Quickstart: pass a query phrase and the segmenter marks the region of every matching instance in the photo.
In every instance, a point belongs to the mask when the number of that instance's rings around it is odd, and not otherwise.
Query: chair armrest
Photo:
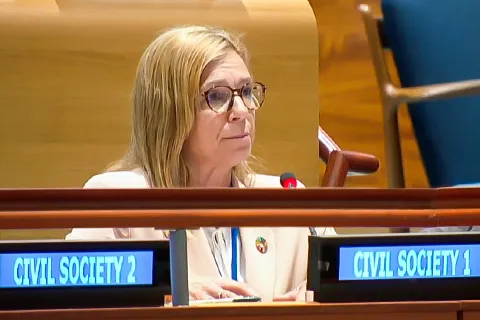
[[[379,161],[375,156],[368,154],[359,152],[351,151],[345,151],[340,149],[340,148],[326,132],[319,126],[318,129],[319,155],[320,159],[326,164],[328,164],[331,155],[334,151],[340,153],[342,158],[344,158],[348,164],[348,171],[363,174],[369,174],[374,173],[378,170],[379,166]]]
[[[349,172],[364,174],[371,174],[376,172],[379,168],[379,160],[375,156],[368,154],[360,152],[350,151],[341,151],[347,159],[349,165]]]
[[[476,95],[480,95],[480,80],[465,80],[467,81],[462,81],[447,83],[422,86],[405,88],[398,88],[390,84],[386,85],[384,89],[385,90],[385,94],[397,104],[421,101],[435,100],[460,97],[461,96]]]

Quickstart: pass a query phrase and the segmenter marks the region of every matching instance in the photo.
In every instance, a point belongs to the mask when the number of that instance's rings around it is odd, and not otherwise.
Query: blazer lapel
[[[249,263],[245,263],[245,282],[249,284],[255,284],[254,290],[260,294],[265,302],[272,301],[275,289],[276,265],[276,252],[274,234],[270,228],[241,228],[240,231],[241,245],[244,256],[244,259]]]
[[[210,246],[204,233],[203,229],[198,229],[194,230],[191,230],[191,235],[188,240],[187,249],[188,260],[189,276],[196,277],[202,277],[219,278],[220,276],[218,269],[211,251]]]

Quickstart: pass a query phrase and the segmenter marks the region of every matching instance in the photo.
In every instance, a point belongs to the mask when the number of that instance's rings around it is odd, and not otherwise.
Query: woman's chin
[[[243,162],[248,160],[251,155],[250,147],[248,150],[244,150],[242,151],[238,150],[231,153],[231,157],[230,157],[232,165],[232,167],[236,166]]]

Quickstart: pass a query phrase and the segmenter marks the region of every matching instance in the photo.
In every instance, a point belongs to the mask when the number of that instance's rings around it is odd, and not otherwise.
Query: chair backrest
[[[477,37],[480,26],[480,8],[478,0],[382,0],[384,38],[393,55],[402,87],[413,87],[475,79],[480,79],[480,42]],[[464,97],[446,100],[411,103],[408,107],[416,137],[429,181],[432,187],[452,186],[480,182],[480,168],[478,164],[480,157],[480,97]]]

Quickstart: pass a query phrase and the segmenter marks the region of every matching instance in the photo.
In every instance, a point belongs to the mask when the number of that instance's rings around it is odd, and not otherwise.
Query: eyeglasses
[[[208,90],[201,94],[205,99],[209,108],[217,113],[224,113],[229,111],[233,108],[235,96],[240,96],[246,107],[250,110],[255,110],[261,107],[265,99],[265,95],[267,87],[259,82],[247,83],[239,89],[233,89],[227,86],[216,86]]]

